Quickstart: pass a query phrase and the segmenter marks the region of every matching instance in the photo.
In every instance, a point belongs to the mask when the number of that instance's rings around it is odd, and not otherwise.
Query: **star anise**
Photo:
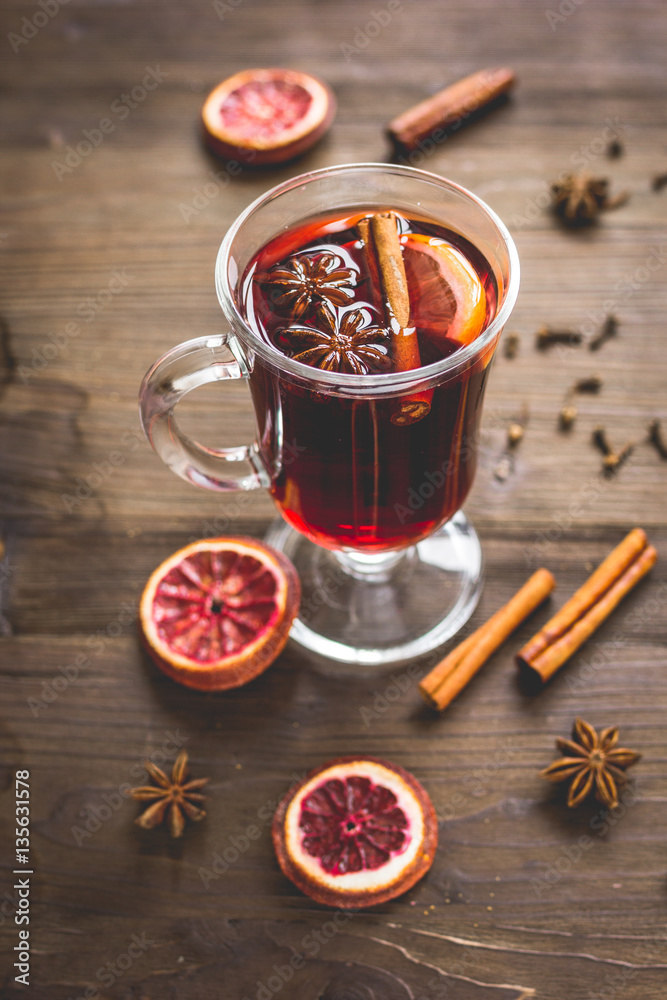
[[[204,803],[206,797],[198,791],[209,782],[209,777],[185,781],[188,769],[188,753],[183,749],[179,754],[173,766],[170,778],[158,767],[148,760],[143,764],[155,784],[132,788],[130,794],[135,800],[153,803],[134,821],[144,829],[153,829],[167,817],[171,836],[175,838],[181,837],[185,826],[185,816],[193,821],[199,821],[206,815],[204,809],[194,803]]]
[[[556,746],[564,755],[542,771],[540,776],[552,782],[571,781],[566,804],[570,807],[577,807],[592,791],[598,800],[610,809],[618,805],[618,786],[627,780],[626,769],[635,764],[641,759],[641,754],[629,749],[618,747],[618,727],[607,727],[598,734],[592,726],[581,718],[576,718],[571,739],[556,738]]]
[[[613,198],[609,198],[608,189],[609,182],[607,178],[596,178],[587,173],[576,174],[571,173],[564,176],[552,184],[551,188],[554,210],[566,225],[573,227],[589,224],[596,218],[600,211],[617,207],[625,202],[629,196],[626,191]]]
[[[331,253],[324,253],[294,257],[263,274],[258,275],[258,280],[264,285],[276,286],[279,291],[274,300],[277,307],[288,311],[297,319],[304,315],[311,305],[318,305],[323,302],[338,306],[345,306],[353,297],[353,289],[356,283],[356,272],[350,268],[343,267],[341,258]]]
[[[328,305],[324,304],[318,314],[319,328],[296,325],[291,325],[277,334],[290,348],[294,359],[308,365],[329,371],[364,375],[390,367],[389,348],[390,333],[385,329],[367,324],[368,312],[363,309],[350,310],[339,315]]]

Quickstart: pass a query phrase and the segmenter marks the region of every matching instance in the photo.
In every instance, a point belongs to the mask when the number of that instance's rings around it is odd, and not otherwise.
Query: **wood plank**
[[[518,682],[511,655],[635,523],[645,527],[664,558],[666,463],[646,441],[646,424],[658,416],[665,424],[666,193],[651,190],[651,175],[665,171],[665,6],[655,0],[580,3],[551,23],[561,6],[405,0],[380,31],[365,26],[386,4],[251,0],[216,7],[207,0],[178,5],[69,1],[16,53],[8,37],[39,9],[11,1],[3,7],[3,148],[0,152],[0,318],[0,667],[0,992],[10,1000],[26,990],[13,981],[13,778],[16,768],[30,769],[34,859],[31,997],[52,1000],[89,996],[170,998],[365,997],[471,1000],[662,999],[665,991],[664,855],[667,582],[662,562],[544,690],[531,692]],[[139,648],[133,611],[145,580],[162,558],[194,537],[228,531],[261,536],[276,511],[266,493],[222,496],[198,490],[168,473],[142,438],[135,399],[143,373],[158,355],[183,339],[225,329],[212,282],[219,241],[238,213],[269,187],[300,172],[336,163],[393,159],[382,128],[398,112],[480,66],[513,65],[521,81],[511,102],[442,143],[417,164],[471,188],[508,222],[522,258],[522,289],[511,324],[522,340],[515,360],[498,353],[487,394],[477,477],[465,508],[480,531],[486,562],[486,588],[468,631],[497,609],[537,565],[549,565],[560,584],[552,599],[504,645],[442,718],[425,708],[405,667],[374,676],[311,662],[292,645],[260,680],[224,696],[200,695],[167,681]],[[269,838],[269,813],[292,779],[326,759],[356,750],[383,755],[414,770],[434,797],[442,843],[430,875],[401,899],[369,912],[337,916],[298,893],[277,869]],[[296,66],[322,75],[335,89],[340,111],[329,137],[298,163],[228,179],[197,138],[199,108],[208,89],[231,71],[262,64]],[[579,713],[597,726],[618,723],[622,742],[643,753],[621,810],[606,819],[596,803],[569,812],[559,791],[537,777]],[[179,745],[188,747],[194,773],[211,775],[208,816],[175,845],[163,831],[143,832],[132,823],[139,809],[121,790],[144,779],[143,759],[172,760]],[[563,172],[584,166],[632,196],[588,231],[563,232],[545,208],[549,183]],[[188,432],[213,445],[250,441],[254,430],[247,389],[243,384],[201,391],[179,414]],[[602,348],[535,350],[534,333],[542,322],[592,333],[610,311],[619,317],[619,334]],[[632,458],[612,479],[603,478],[590,433],[602,423],[614,444],[635,440]],[[568,435],[557,430],[558,411],[573,381],[596,372],[604,379],[599,395],[579,397],[577,422]],[[530,417],[510,475],[501,483],[493,472],[505,449],[506,424],[527,404]],[[71,173],[61,168],[66,155],[105,116],[115,128]],[[159,67],[166,77],[126,115],[112,103],[141,83],[148,67]],[[217,174],[215,193],[186,223],[183,210]],[[625,152],[616,160],[605,155],[606,137],[618,130]],[[215,878],[214,857],[239,855]],[[252,823],[262,828],[258,840],[243,842]]]

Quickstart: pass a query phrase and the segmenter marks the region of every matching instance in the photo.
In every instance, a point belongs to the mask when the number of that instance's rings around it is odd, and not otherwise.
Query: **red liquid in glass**
[[[369,552],[405,547],[427,537],[461,507],[472,485],[476,463],[476,439],[484,392],[494,345],[488,347],[459,373],[433,389],[429,414],[409,426],[398,426],[392,421],[397,399],[351,399],[313,388],[273,369],[256,356],[250,381],[259,427],[258,440],[263,459],[273,474],[270,492],[288,522],[313,541],[328,548],[352,548]],[[319,218],[286,232],[263,247],[250,263],[241,282],[241,310],[259,337],[290,357],[300,353],[291,339],[290,326],[318,328],[319,320],[314,308],[297,317],[280,295],[281,289],[258,280],[295,258],[335,255],[346,269],[355,271],[356,283],[345,306],[333,306],[339,313],[360,308],[368,325],[388,328],[380,290],[370,286],[366,255],[355,224],[369,213]],[[410,286],[411,320],[417,330],[422,368],[458,352],[464,344],[447,334],[452,316],[436,319],[438,301],[426,267],[424,287],[414,288],[414,271],[406,265]],[[444,241],[474,271],[487,297],[482,330],[495,315],[497,294],[489,263],[471,243],[441,225],[397,214],[403,239]],[[370,359],[368,373],[391,371],[391,342],[377,365]],[[307,367],[303,372],[316,378],[318,367]]]

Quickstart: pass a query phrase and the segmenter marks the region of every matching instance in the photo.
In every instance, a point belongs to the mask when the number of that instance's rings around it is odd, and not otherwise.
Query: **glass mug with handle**
[[[216,288],[230,332],[188,340],[157,361],[144,378],[140,401],[143,427],[155,451],[176,474],[196,485],[215,491],[268,489],[282,516],[269,530],[266,541],[287,554],[300,573],[303,591],[301,610],[290,635],[307,650],[332,660],[370,669],[407,660],[435,648],[460,629],[474,611],[482,584],[482,556],[476,533],[460,509],[472,486],[483,397],[495,348],[518,294],[519,266],[515,246],[504,224],[479,198],[447,180],[413,168],[380,164],[356,164],[328,168],[299,176],[269,191],[240,215],[223,240],[216,263]],[[214,449],[183,435],[173,413],[180,398],[200,385],[230,379],[248,380],[258,433],[252,444]],[[410,326],[401,326],[388,303],[382,247],[368,245],[377,215],[394,219],[409,294]],[[419,346],[419,367],[401,367],[393,360],[404,346],[396,338],[410,335]]]

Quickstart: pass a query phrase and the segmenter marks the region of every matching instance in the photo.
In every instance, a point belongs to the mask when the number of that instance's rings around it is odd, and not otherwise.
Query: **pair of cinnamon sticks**
[[[533,672],[543,682],[548,681],[611,613],[631,589],[646,575],[656,562],[658,552],[649,544],[644,530],[636,528],[616,547],[582,586],[524,647],[517,653],[516,662],[519,667]],[[552,591],[556,585],[553,575],[543,568],[536,571],[511,600],[449,654],[421,681],[419,689],[426,701],[439,710],[446,708],[504,641]]]
[[[378,213],[359,221],[357,228],[364,244],[366,263],[373,289],[381,290],[384,294],[384,307],[387,324],[392,336],[392,355],[395,371],[406,371],[420,368],[421,360],[416,329],[410,326],[410,300],[396,217],[391,211]],[[398,426],[410,425],[420,420],[430,412],[432,389],[398,398],[392,408],[391,421]]]

